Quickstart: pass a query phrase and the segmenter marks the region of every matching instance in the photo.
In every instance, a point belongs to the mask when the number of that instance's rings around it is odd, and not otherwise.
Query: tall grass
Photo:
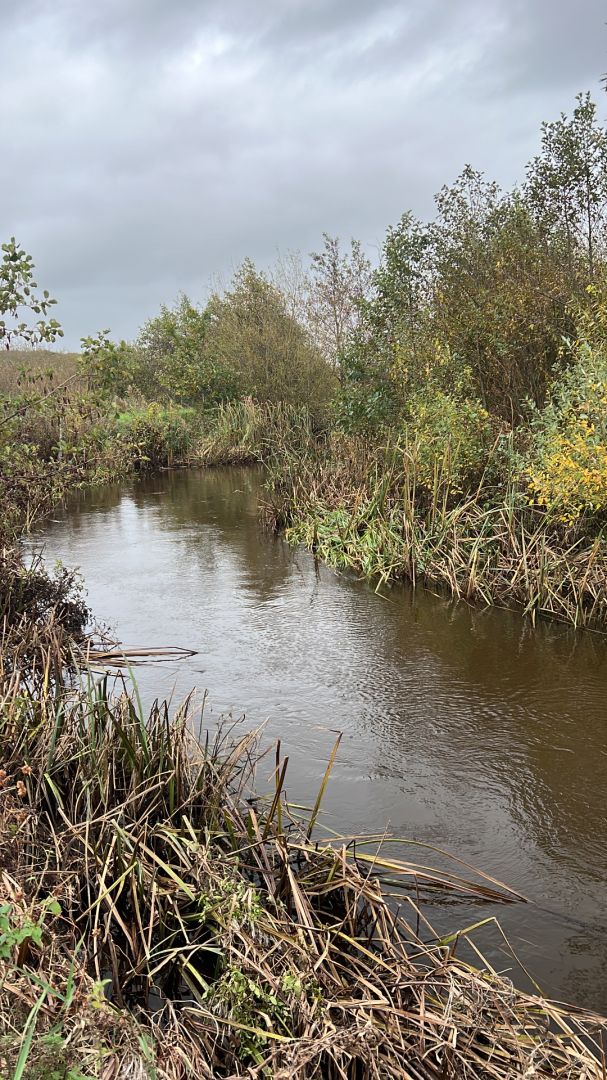
[[[205,464],[239,464],[260,462],[266,459],[276,445],[287,446],[299,450],[310,443],[313,437],[312,424],[307,408],[290,405],[286,403],[258,403],[249,397],[241,401],[228,402],[219,406],[208,414],[202,439],[198,449],[198,456]]]
[[[585,627],[604,628],[607,621],[607,544],[602,533],[589,539],[580,528],[567,527],[544,508],[530,506],[513,478],[492,487],[490,459],[476,487],[465,492],[453,488],[449,448],[436,460],[432,477],[419,478],[420,445],[414,439],[372,449],[362,441],[333,435],[328,443],[311,445],[299,453],[278,445],[269,465],[266,517],[278,527],[285,527],[288,540],[306,545],[334,567],[351,568],[382,583],[400,579],[442,587],[455,597],[475,602],[519,607],[534,620],[539,614]]]
[[[81,372],[79,362],[79,354],[41,349],[3,351],[0,367],[0,397],[14,398],[35,388],[40,394],[49,392],[55,386],[69,386],[71,393],[83,392],[86,387],[86,378]]]
[[[457,958],[457,936],[440,940],[424,915],[425,899],[456,894],[479,904],[518,901],[507,887],[454,863],[449,871],[384,855],[379,841],[325,838],[315,825],[318,803],[309,817],[297,818],[285,797],[286,762],[279,755],[265,767],[272,781],[266,798],[256,797],[250,788],[259,754],[254,733],[234,740],[229,732],[201,743],[193,737],[189,704],[171,716],[163,703],[143,717],[132,694],[110,695],[106,678],[89,679],[84,691],[68,695],[50,677],[44,695],[28,696],[15,672],[5,683],[0,708],[0,736],[3,752],[0,797],[1,918],[0,1047],[9,1074],[23,1059],[32,1076],[51,1045],[65,1070],[85,1063],[89,1076],[226,1077],[476,1077],[549,1076],[602,1077],[598,1019],[520,994],[491,971],[476,970]],[[389,903],[381,883],[385,876],[400,893],[400,908]]]

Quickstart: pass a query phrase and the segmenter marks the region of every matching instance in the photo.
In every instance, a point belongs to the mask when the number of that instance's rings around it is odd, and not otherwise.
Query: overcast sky
[[[434,192],[469,162],[506,185],[522,178],[525,161],[538,149],[540,122],[571,110],[577,91],[591,89],[605,117],[607,98],[598,81],[607,68],[607,0],[0,0],[0,128],[2,136],[0,217],[2,240],[14,234],[35,258],[39,283],[60,299],[56,312],[72,345],[83,335],[108,326],[116,337],[133,337],[143,320],[183,290],[202,300],[214,274],[227,274],[247,255],[266,266],[279,250],[318,248],[323,230],[379,247],[385,228],[408,209],[429,217]]]

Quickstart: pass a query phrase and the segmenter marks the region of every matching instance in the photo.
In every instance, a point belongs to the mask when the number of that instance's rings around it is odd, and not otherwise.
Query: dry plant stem
[[[266,798],[251,787],[259,758],[256,734],[221,733],[202,745],[192,737],[191,703],[171,717],[165,703],[143,716],[133,695],[110,696],[107,678],[90,678],[85,689],[69,689],[60,681],[62,638],[58,630],[52,642],[38,643],[35,679],[11,664],[0,696],[0,732],[4,770],[0,792],[0,903],[7,904],[15,931],[35,925],[2,962],[0,981],[0,1056],[13,1070],[31,1030],[26,1057],[33,1069],[53,1032],[59,1033],[62,1054],[93,1076],[220,1077],[437,1078],[604,1077],[601,1019],[519,992],[487,967],[476,969],[456,955],[459,937],[473,941],[474,926],[440,940],[427,917],[427,901],[458,895],[482,907],[486,904],[521,902],[507,887],[436,851],[438,867],[397,857],[382,838],[336,837],[319,832],[318,815],[329,768],[312,813],[298,817],[285,799],[287,773],[278,750]],[[382,882],[385,877],[400,900],[398,909]]]
[[[365,576],[378,578],[378,586],[397,579],[437,587],[458,599],[476,603],[520,608],[533,622],[539,615],[586,628],[604,630],[607,623],[607,543],[602,535],[587,537],[580,526],[569,528],[543,508],[532,506],[512,484],[497,493],[480,480],[478,489],[466,495],[453,490],[448,457],[436,467],[432,486],[420,483],[417,471],[420,448],[414,443],[370,448],[363,441],[334,435],[324,444],[310,444],[300,452],[278,444],[269,461],[265,517],[275,528],[285,528],[289,541],[304,544],[336,568],[351,568]]]

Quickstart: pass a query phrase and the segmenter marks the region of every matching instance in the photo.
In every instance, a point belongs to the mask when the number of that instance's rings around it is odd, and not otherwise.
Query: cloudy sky
[[[432,194],[468,161],[507,185],[521,178],[525,161],[537,150],[540,123],[572,108],[576,92],[590,88],[606,116],[607,99],[598,82],[607,65],[607,0],[95,0],[1,0],[0,129],[2,133],[0,223],[2,238],[15,235],[36,259],[39,283],[56,294],[68,342],[109,326],[115,336],[132,337],[143,320],[183,290],[202,300],[214,274],[226,275],[247,255],[267,266],[279,250],[314,251],[324,230],[378,247],[386,226],[410,208],[423,217],[432,214]]]

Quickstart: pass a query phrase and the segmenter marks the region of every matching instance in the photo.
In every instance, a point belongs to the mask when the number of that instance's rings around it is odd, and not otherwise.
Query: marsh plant
[[[2,679],[0,804],[0,1075],[10,1077],[108,1078],[278,1077],[282,1078],[475,1077],[603,1077],[599,1019],[519,992],[489,968],[472,968],[459,952],[485,922],[483,906],[525,902],[508,887],[452,858],[393,838],[336,836],[320,823],[322,799],[338,749],[337,742],[314,804],[306,810],[292,808],[287,797],[287,765],[278,748],[261,755],[258,736],[233,726],[201,741],[192,736],[196,721],[191,701],[171,714],[165,702],[144,713],[135,689],[111,690],[109,676],[94,673],[86,646],[59,630],[51,641],[37,638],[20,660],[41,673],[34,686],[25,666],[10,665]],[[428,920],[430,908],[450,896],[479,906],[476,925],[441,937]],[[69,657],[81,667],[80,688],[63,684],[55,675]]]

